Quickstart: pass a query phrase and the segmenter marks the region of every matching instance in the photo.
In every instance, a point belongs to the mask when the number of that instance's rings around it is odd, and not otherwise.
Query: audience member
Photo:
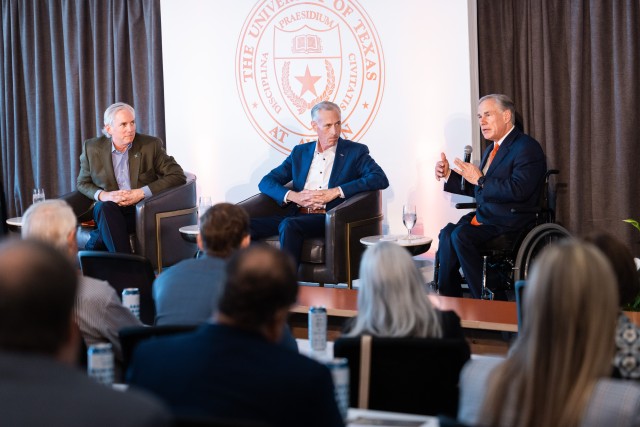
[[[172,157],[167,155],[161,139],[152,136],[136,133],[135,110],[126,103],[119,102],[111,105],[104,111],[104,121],[103,136],[84,141],[80,158],[80,170],[77,180],[77,189],[88,198],[96,201],[93,212],[97,226],[86,245],[86,249],[91,250],[107,249],[111,252],[132,253],[128,234],[135,231],[136,203],[158,192],[185,183],[186,179],[182,169]]]
[[[595,233],[587,236],[586,241],[599,248],[612,265],[615,275],[618,288],[619,301],[622,308],[634,302],[640,291],[640,282],[638,278],[633,257],[629,249],[620,241],[608,233]],[[617,350],[613,360],[614,368],[613,377],[640,380],[640,328],[621,311],[619,312],[615,338]]]
[[[274,426],[343,426],[334,396],[331,375],[327,368],[308,358],[275,344],[280,339],[290,306],[296,301],[298,287],[294,265],[284,252],[267,246],[255,245],[235,253],[228,263],[226,283],[221,297],[215,324],[205,324],[193,333],[161,339],[156,339],[141,343],[135,353],[128,377],[130,383],[146,388],[165,400],[178,416],[209,416],[228,419],[264,422]]]
[[[115,426],[169,426],[169,414],[156,400],[133,391],[122,392],[113,390],[92,380],[72,366],[78,352],[79,338],[72,311],[76,295],[77,276],[67,257],[41,242],[29,241],[12,241],[0,247],[0,423],[3,427],[24,426],[110,427]]]
[[[392,242],[382,242],[366,249],[360,267],[358,301],[358,315],[352,319],[346,335],[353,336],[368,334],[380,337],[401,337],[464,338],[458,315],[452,311],[441,311],[434,308],[427,296],[422,275],[416,266],[406,249]]]
[[[157,277],[153,286],[153,292],[156,308],[156,325],[198,324],[210,320],[217,308],[225,277],[224,271],[227,258],[239,248],[248,246],[250,241],[249,230],[249,217],[243,208],[229,203],[218,203],[202,214],[200,222],[200,231],[197,237],[198,248],[206,255],[199,258],[185,260],[166,270]]]
[[[79,281],[75,309],[75,318],[83,338],[88,346],[101,342],[111,342],[116,360],[121,361],[122,357],[118,333],[121,328],[132,326],[142,326],[141,322],[134,316],[128,308],[124,307],[115,291],[108,282],[85,276],[78,270]],[[73,265],[77,265],[77,244],[76,237],[77,223],[75,215],[69,205],[62,200],[53,199],[31,205],[22,217],[22,237],[43,241],[53,246],[66,256]]]
[[[611,370],[611,361],[614,351],[614,335],[618,310],[618,298],[612,269],[604,256],[591,244],[568,241],[559,244],[548,246],[535,261],[525,293],[523,328],[507,359],[475,359],[466,365],[461,375],[461,391],[459,421],[470,425],[535,427],[550,426],[640,426],[640,388],[636,383],[607,378]]]

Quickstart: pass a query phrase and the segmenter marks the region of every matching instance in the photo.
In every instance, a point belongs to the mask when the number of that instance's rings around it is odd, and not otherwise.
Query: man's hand
[[[290,191],[287,197],[287,199],[303,207],[315,209],[321,209],[325,208],[326,204],[340,196],[340,192],[338,188],[334,188],[326,190],[305,190],[298,192]]]
[[[460,174],[466,181],[474,185],[477,185],[478,180],[483,174],[481,170],[476,166],[470,163],[465,162],[458,158],[453,161],[457,168],[452,169],[457,173]]]
[[[450,168],[449,163],[446,157],[445,153],[441,152],[441,161],[436,162],[435,171],[436,180],[440,181],[440,179],[448,179],[450,172]]]
[[[121,206],[129,206],[135,204],[144,198],[144,193],[142,189],[135,189],[133,190],[121,190],[109,192],[105,191],[100,192],[98,197],[100,201],[110,201],[115,203]]]

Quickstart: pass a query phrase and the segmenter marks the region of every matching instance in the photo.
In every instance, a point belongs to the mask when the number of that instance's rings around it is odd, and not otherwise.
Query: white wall
[[[418,223],[414,232],[436,237],[439,229],[449,221],[456,221],[461,214],[453,208],[453,204],[466,198],[443,193],[441,184],[434,180],[434,164],[443,150],[450,158],[462,156],[463,147],[477,138],[477,126],[475,122],[475,35],[469,33],[469,23],[475,20],[473,1],[461,0],[359,0],[354,6],[365,11],[377,31],[384,55],[384,91],[377,115],[360,141],[368,145],[373,156],[386,172],[392,185],[384,191],[385,233],[405,233],[401,218],[402,205],[409,202],[418,205]],[[215,201],[237,202],[257,192],[257,184],[261,177],[284,160],[285,155],[268,144],[254,127],[244,110],[236,81],[237,46],[246,20],[258,4],[258,0],[213,1],[209,0],[162,0],[162,19],[167,141],[168,150],[184,168],[197,174],[199,194],[211,195]],[[295,2],[314,8],[323,0]],[[326,0],[325,11],[336,5],[333,0]],[[288,0],[269,1],[276,6]],[[479,149],[474,149],[474,159],[479,158]]]

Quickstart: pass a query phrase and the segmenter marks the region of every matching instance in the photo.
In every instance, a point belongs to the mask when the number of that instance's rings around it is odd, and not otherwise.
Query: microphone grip
[[[464,178],[465,177],[461,177],[461,191],[465,193],[466,181]],[[464,158],[464,162],[469,163],[471,159],[471,153],[465,153]]]

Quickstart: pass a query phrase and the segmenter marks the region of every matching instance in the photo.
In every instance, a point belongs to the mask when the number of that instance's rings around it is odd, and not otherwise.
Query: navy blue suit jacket
[[[223,325],[206,324],[194,332],[182,335],[151,340],[141,343],[135,351],[128,377],[130,384],[149,390],[166,402],[176,415],[189,416],[207,416],[240,420],[258,420],[273,426],[307,426],[330,427],[343,425],[334,396],[332,379],[328,368],[300,354],[269,342],[260,335]]]
[[[335,158],[328,186],[330,188],[341,187],[346,199],[338,198],[327,204],[327,209],[331,209],[345,200],[358,193],[365,191],[384,189],[388,187],[389,183],[384,171],[369,155],[369,150],[366,145],[339,138],[337,145]],[[314,154],[316,142],[310,142],[296,146],[280,166],[274,169],[259,182],[259,190],[273,199],[279,204],[283,204],[285,195],[289,189],[283,186],[293,180],[292,190],[298,192],[303,190]]]
[[[475,197],[477,204],[476,215],[479,223],[495,225],[507,228],[522,228],[534,220],[535,214],[511,213],[512,208],[536,207],[539,203],[538,199],[544,180],[544,176],[547,169],[545,155],[539,143],[534,139],[515,128],[505,139],[485,175],[485,181],[483,187],[471,185],[466,185],[464,194],[460,189],[461,176],[453,171],[444,186],[444,191]],[[490,145],[484,152],[480,169],[483,169],[494,146]]]

